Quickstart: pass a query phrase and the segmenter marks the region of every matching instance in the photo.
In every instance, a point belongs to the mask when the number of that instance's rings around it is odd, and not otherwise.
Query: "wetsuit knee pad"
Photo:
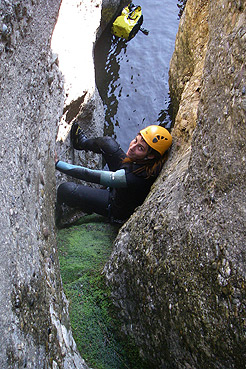
[[[75,191],[77,186],[78,185],[72,182],[66,182],[59,185],[59,186],[57,190],[57,201],[60,203],[67,202],[63,200],[65,200],[71,196]]]
[[[111,155],[117,153],[118,150],[120,150],[120,146],[119,145],[112,137],[108,136],[103,136],[105,137],[91,138],[85,139],[81,145],[80,143],[80,150],[92,151],[95,153],[99,153]]]
[[[113,154],[117,152],[120,148],[119,144],[111,137],[109,136],[104,136],[106,137],[98,138],[99,141],[100,139],[100,147],[103,152],[107,154]]]

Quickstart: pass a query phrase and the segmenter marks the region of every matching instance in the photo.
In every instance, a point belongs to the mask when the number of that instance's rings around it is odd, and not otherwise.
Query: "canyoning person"
[[[102,188],[95,188],[72,182],[67,182],[63,183],[58,187],[57,194],[57,203],[60,204],[64,203],[70,207],[79,209],[87,214],[96,213],[106,217],[113,221],[120,221],[125,222],[133,212],[135,208],[143,203],[153,183],[159,174],[166,159],[166,153],[172,142],[172,138],[167,129],[157,125],[151,125],[141,130],[131,142],[126,153],[122,150],[117,142],[111,137],[107,136],[95,138],[86,138],[76,121],[72,126],[70,135],[72,144],[74,149],[89,151],[102,154],[108,166],[109,170],[92,170],[85,167],[69,164],[59,160],[55,164],[57,170],[72,177],[86,181],[99,184],[103,186]]]

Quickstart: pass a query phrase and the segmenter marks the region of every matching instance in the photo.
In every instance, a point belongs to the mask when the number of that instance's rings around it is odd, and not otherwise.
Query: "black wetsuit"
[[[62,184],[58,187],[57,196],[59,203],[64,203],[71,207],[76,207],[87,213],[96,213],[108,217],[112,220],[126,220],[133,212],[136,207],[142,204],[147,195],[161,168],[157,169],[152,176],[148,177],[145,170],[141,170],[144,166],[144,161],[137,163],[130,162],[124,163],[122,162],[126,155],[114,139],[108,136],[92,139],[88,139],[84,142],[82,150],[84,150],[102,154],[109,168],[109,172],[92,170],[82,167],[75,166],[59,161],[56,164],[56,169],[73,177],[87,181],[101,184],[109,188],[108,189],[98,188],[94,188],[71,182],[67,182]]]

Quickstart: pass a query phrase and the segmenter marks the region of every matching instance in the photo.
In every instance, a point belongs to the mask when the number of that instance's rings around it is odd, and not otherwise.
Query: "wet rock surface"
[[[112,289],[112,296],[118,309],[124,331],[135,339],[143,356],[149,359],[154,368],[243,368],[246,356],[245,337],[245,224],[245,85],[246,81],[245,70],[245,6],[244,2],[224,1],[188,1],[182,19],[170,70],[171,91],[176,91],[176,121],[173,129],[174,143],[168,161],[145,202],[122,228],[116,240],[114,250],[105,270],[107,280]]]

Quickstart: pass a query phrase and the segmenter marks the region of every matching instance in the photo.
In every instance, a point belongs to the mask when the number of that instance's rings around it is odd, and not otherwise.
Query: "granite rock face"
[[[123,330],[134,338],[141,352],[155,368],[181,369],[186,368],[198,369],[217,368],[223,369],[244,368],[246,357],[246,307],[245,228],[246,152],[245,148],[246,126],[246,76],[245,72],[246,40],[245,1],[202,1],[188,0],[182,18],[170,67],[170,88],[176,105],[176,120],[173,130],[174,142],[168,161],[146,200],[122,228],[116,240],[114,251],[105,268],[106,278],[112,289],[112,297],[119,310]]]
[[[96,93],[92,52],[97,30],[100,28],[102,1],[91,1],[87,7],[79,2],[73,4],[78,5],[75,26],[81,19],[85,22],[92,18],[95,22],[91,25],[90,34],[81,33],[76,35],[77,42],[70,48],[73,64],[87,62],[90,68],[89,81],[85,81],[81,75],[82,67],[77,75],[80,85],[74,83],[74,75],[65,74],[58,64],[64,62],[51,48],[51,38],[59,13],[64,9],[59,0],[34,2],[34,1],[5,0],[0,2],[0,62],[1,94],[0,98],[1,134],[0,163],[1,169],[0,200],[1,198],[0,298],[0,367],[5,369],[22,368],[77,368],[84,369],[88,368],[84,361],[79,355],[70,330],[67,302],[62,289],[56,246],[56,229],[54,223],[54,210],[56,185],[54,163],[55,142],[58,129],[65,109],[82,96],[79,102],[88,97],[88,105],[73,104],[74,116],[70,109],[68,123],[79,113],[86,115],[88,125],[92,127],[102,121],[100,100]],[[79,59],[80,45],[89,45],[83,59]],[[75,37],[71,25],[66,30],[66,36]],[[57,145],[58,151],[65,149]],[[70,17],[68,13],[65,22]]]

